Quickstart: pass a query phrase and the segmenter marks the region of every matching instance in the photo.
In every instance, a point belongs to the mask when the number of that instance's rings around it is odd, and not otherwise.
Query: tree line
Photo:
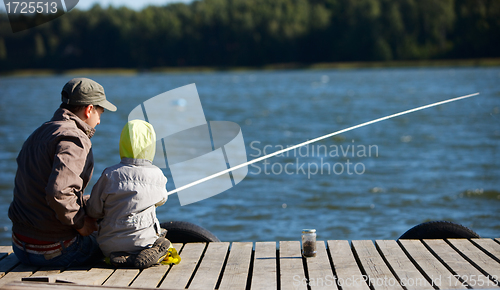
[[[163,6],[150,6],[138,11],[122,7],[103,7],[96,5],[85,11],[74,9],[57,19],[31,29],[12,34],[6,13],[0,15],[0,66],[2,71],[32,68],[66,69],[79,68],[132,68],[145,69],[158,67],[209,66],[227,67],[236,66],[260,66],[279,63],[294,63],[305,64],[323,62],[414,60],[478,58],[500,57],[500,1],[495,0],[242,0],[199,0],[188,4],[176,3]],[[40,22],[45,16],[40,15],[22,20],[31,23]]]

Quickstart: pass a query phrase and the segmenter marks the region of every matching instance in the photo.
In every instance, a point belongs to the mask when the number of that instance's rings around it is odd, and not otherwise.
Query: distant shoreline
[[[0,72],[0,77],[11,76],[39,76],[56,75],[111,74],[133,75],[146,72],[173,73],[206,72],[235,71],[272,70],[317,69],[349,69],[372,68],[390,68],[413,67],[491,67],[500,66],[500,58],[481,58],[479,59],[462,59],[440,60],[393,61],[377,62],[345,62],[323,63],[306,64],[298,63],[287,63],[273,64],[258,66],[239,66],[233,67],[219,66],[205,67],[207,66],[173,67],[157,67],[145,69],[119,68],[85,68],[64,70],[48,69],[23,69]]]

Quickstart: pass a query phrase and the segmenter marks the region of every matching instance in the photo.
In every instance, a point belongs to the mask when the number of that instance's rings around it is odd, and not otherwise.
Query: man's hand
[[[80,235],[85,236],[87,236],[98,230],[98,227],[97,220],[90,217],[89,216],[85,216],[84,222],[84,226],[80,229],[77,229]]]

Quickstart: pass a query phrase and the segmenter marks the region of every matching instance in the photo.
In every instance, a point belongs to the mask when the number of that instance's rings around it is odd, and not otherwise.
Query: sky
[[[156,6],[165,5],[171,3],[181,2],[187,4],[192,2],[195,0],[79,0],[79,1],[75,8],[82,10],[87,10],[91,8],[94,4],[99,3],[103,7],[107,7],[110,5],[117,7],[121,6],[125,6],[135,10],[140,10],[145,7],[149,5],[158,5]],[[0,3],[0,11],[5,13],[6,9],[5,6]],[[22,2],[26,2],[28,1],[18,0]]]
[[[99,3],[103,7],[107,7],[110,5],[117,7],[121,6],[125,6],[135,10],[139,10],[149,5],[163,5],[171,3],[178,2],[189,3],[194,0],[79,0],[77,6],[75,7],[82,10],[86,10],[92,7],[95,3]]]

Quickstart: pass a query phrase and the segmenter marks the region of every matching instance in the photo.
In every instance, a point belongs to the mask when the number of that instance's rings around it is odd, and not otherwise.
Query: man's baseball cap
[[[102,107],[110,111],[116,111],[117,107],[108,101],[106,99],[104,88],[98,83],[90,79],[86,78],[73,78],[65,84],[61,93],[62,97],[62,102],[66,104],[73,105],[97,105]]]

